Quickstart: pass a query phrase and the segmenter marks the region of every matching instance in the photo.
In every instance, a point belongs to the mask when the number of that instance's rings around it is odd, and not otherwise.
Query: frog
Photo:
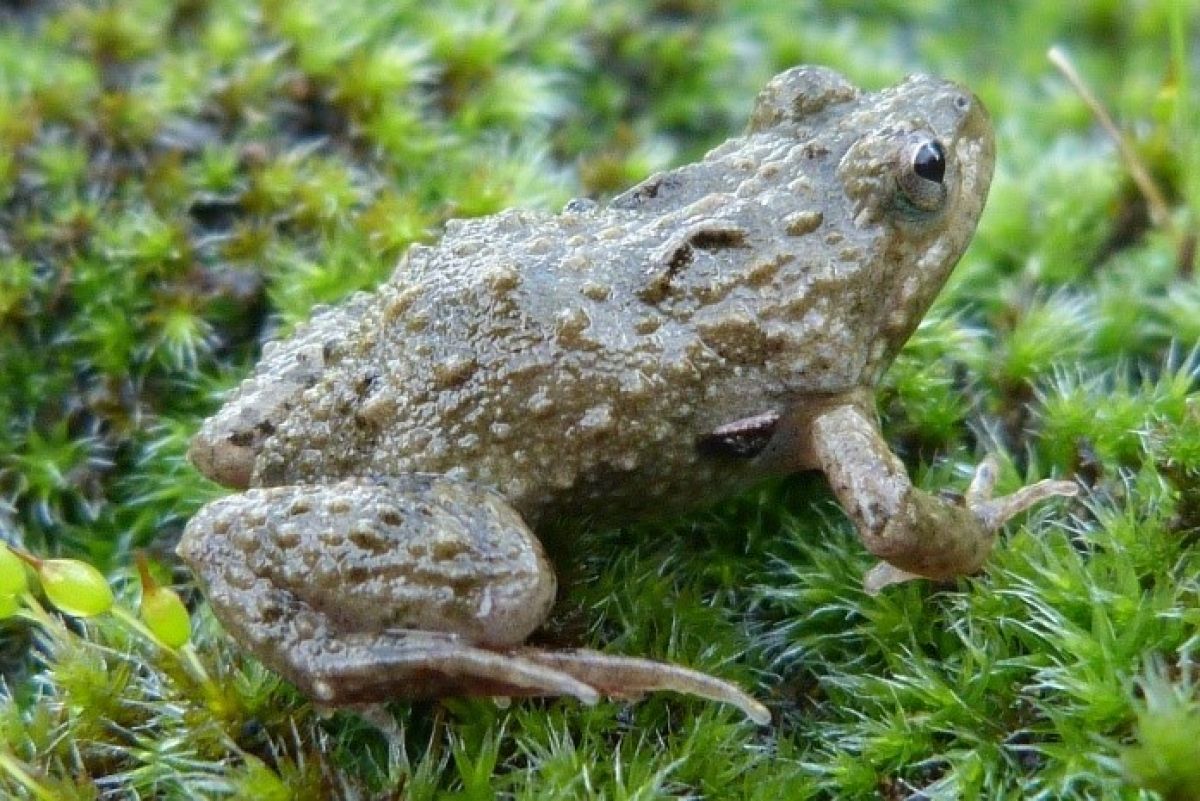
[[[829,68],[799,65],[772,78],[756,96],[746,129],[692,163],[654,174],[606,203],[575,199],[559,212],[519,209],[448,223],[438,244],[411,246],[385,284],[315,313],[286,339],[265,344],[259,364],[193,438],[188,457],[204,475],[239,492],[209,502],[188,522],[178,547],[224,627],[249,651],[325,708],[357,707],[395,699],[445,696],[566,696],[588,703],[668,690],[731,704],[760,724],[770,721],[770,709],[735,683],[683,665],[583,648],[554,648],[525,644],[551,615],[559,587],[545,542],[584,543],[578,532],[685,514],[776,476],[819,470],[877,563],[864,580],[868,592],[918,577],[942,582],[981,570],[1004,522],[1039,502],[1076,493],[1073,482],[1046,479],[996,498],[997,461],[983,458],[965,493],[954,499],[916,487],[882,435],[873,396],[883,374],[924,316],[974,234],[994,170],[994,135],[988,114],[973,93],[951,81],[920,74],[871,93]]]

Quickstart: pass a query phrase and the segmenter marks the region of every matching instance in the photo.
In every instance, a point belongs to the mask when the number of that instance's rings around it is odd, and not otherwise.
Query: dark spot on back
[[[702,230],[690,237],[689,241],[692,246],[704,250],[712,250],[745,246],[746,231],[739,229],[726,227]]]

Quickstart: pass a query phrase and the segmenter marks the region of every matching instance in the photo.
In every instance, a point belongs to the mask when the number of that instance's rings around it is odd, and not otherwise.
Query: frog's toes
[[[555,651],[521,647],[517,652],[524,659],[564,673],[610,697],[635,698],[649,692],[666,690],[687,694],[735,706],[758,725],[768,725],[771,720],[770,711],[761,703],[735,685],[710,675],[678,665],[633,657],[612,655],[586,649]]]
[[[994,531],[1010,519],[1037,504],[1052,497],[1074,497],[1079,490],[1074,482],[1050,479],[1043,480],[1024,487],[1011,494],[997,498],[992,497],[998,473],[998,465],[994,457],[989,456],[978,465],[964,499],[966,505],[989,531]]]
[[[976,572],[990,549],[996,532],[1005,522],[1042,501],[1056,496],[1071,497],[1077,494],[1078,488],[1074,482],[1046,479],[1024,487],[1011,494],[997,498],[992,497],[1000,468],[994,457],[989,456],[978,465],[961,504],[975,521],[975,525],[965,525],[959,537],[973,546],[965,549],[974,556],[953,562],[954,570],[928,575],[912,572],[884,561],[879,562],[864,576],[863,587],[868,594],[875,595],[887,586],[921,578],[946,579],[958,574]]]

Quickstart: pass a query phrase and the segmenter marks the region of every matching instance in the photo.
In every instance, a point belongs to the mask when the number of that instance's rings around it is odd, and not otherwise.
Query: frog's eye
[[[913,170],[919,177],[941,184],[945,170],[945,154],[941,144],[935,140],[923,144],[919,146],[913,158]]]
[[[946,189],[943,183],[946,169],[946,153],[941,143],[934,139],[922,139],[912,143],[906,150],[907,156],[904,161],[898,181],[900,189],[908,201],[915,207],[923,211],[935,211],[942,207],[946,194]]]

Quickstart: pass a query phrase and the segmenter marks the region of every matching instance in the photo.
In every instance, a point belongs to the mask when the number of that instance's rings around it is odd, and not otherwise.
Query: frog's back
[[[637,476],[639,485],[669,488],[660,471],[668,464],[694,461],[694,442],[680,446],[681,430],[692,431],[701,415],[720,421],[721,409],[704,405],[705,385],[725,362],[684,325],[635,296],[634,281],[623,281],[609,265],[628,263],[649,248],[647,242],[605,241],[592,213],[559,217],[515,211],[453,227],[439,248],[415,250],[369,302],[360,301],[352,317],[335,310],[328,313],[343,320],[318,327],[341,334],[321,348],[325,368],[276,427],[258,459],[254,484],[278,484],[356,474],[445,473],[495,486],[531,517],[561,496],[592,492],[613,502],[614,486]],[[611,257],[604,265],[594,260],[599,250]]]
[[[628,489],[631,504],[659,506],[663,499],[745,483],[745,465],[704,459],[695,446],[700,436],[723,423],[772,408],[790,395],[839,391],[855,383],[865,358],[854,330],[836,324],[840,267],[859,265],[853,258],[840,262],[801,240],[821,224],[813,215],[791,220],[770,205],[779,199],[757,173],[790,167],[801,180],[794,142],[765,142],[766,154],[728,148],[731,164],[667,175],[650,199],[644,186],[605,206],[556,215],[514,210],[483,219],[452,223],[439,247],[415,249],[370,302],[363,302],[345,335],[328,351],[325,372],[276,432],[259,461],[257,482],[273,484],[360,473],[436,472],[457,475],[497,487],[527,515],[568,502],[577,509],[593,497],[607,509],[621,509],[613,494]],[[671,191],[678,194],[675,208],[639,208]],[[786,380],[799,374],[804,385],[790,387]]]

